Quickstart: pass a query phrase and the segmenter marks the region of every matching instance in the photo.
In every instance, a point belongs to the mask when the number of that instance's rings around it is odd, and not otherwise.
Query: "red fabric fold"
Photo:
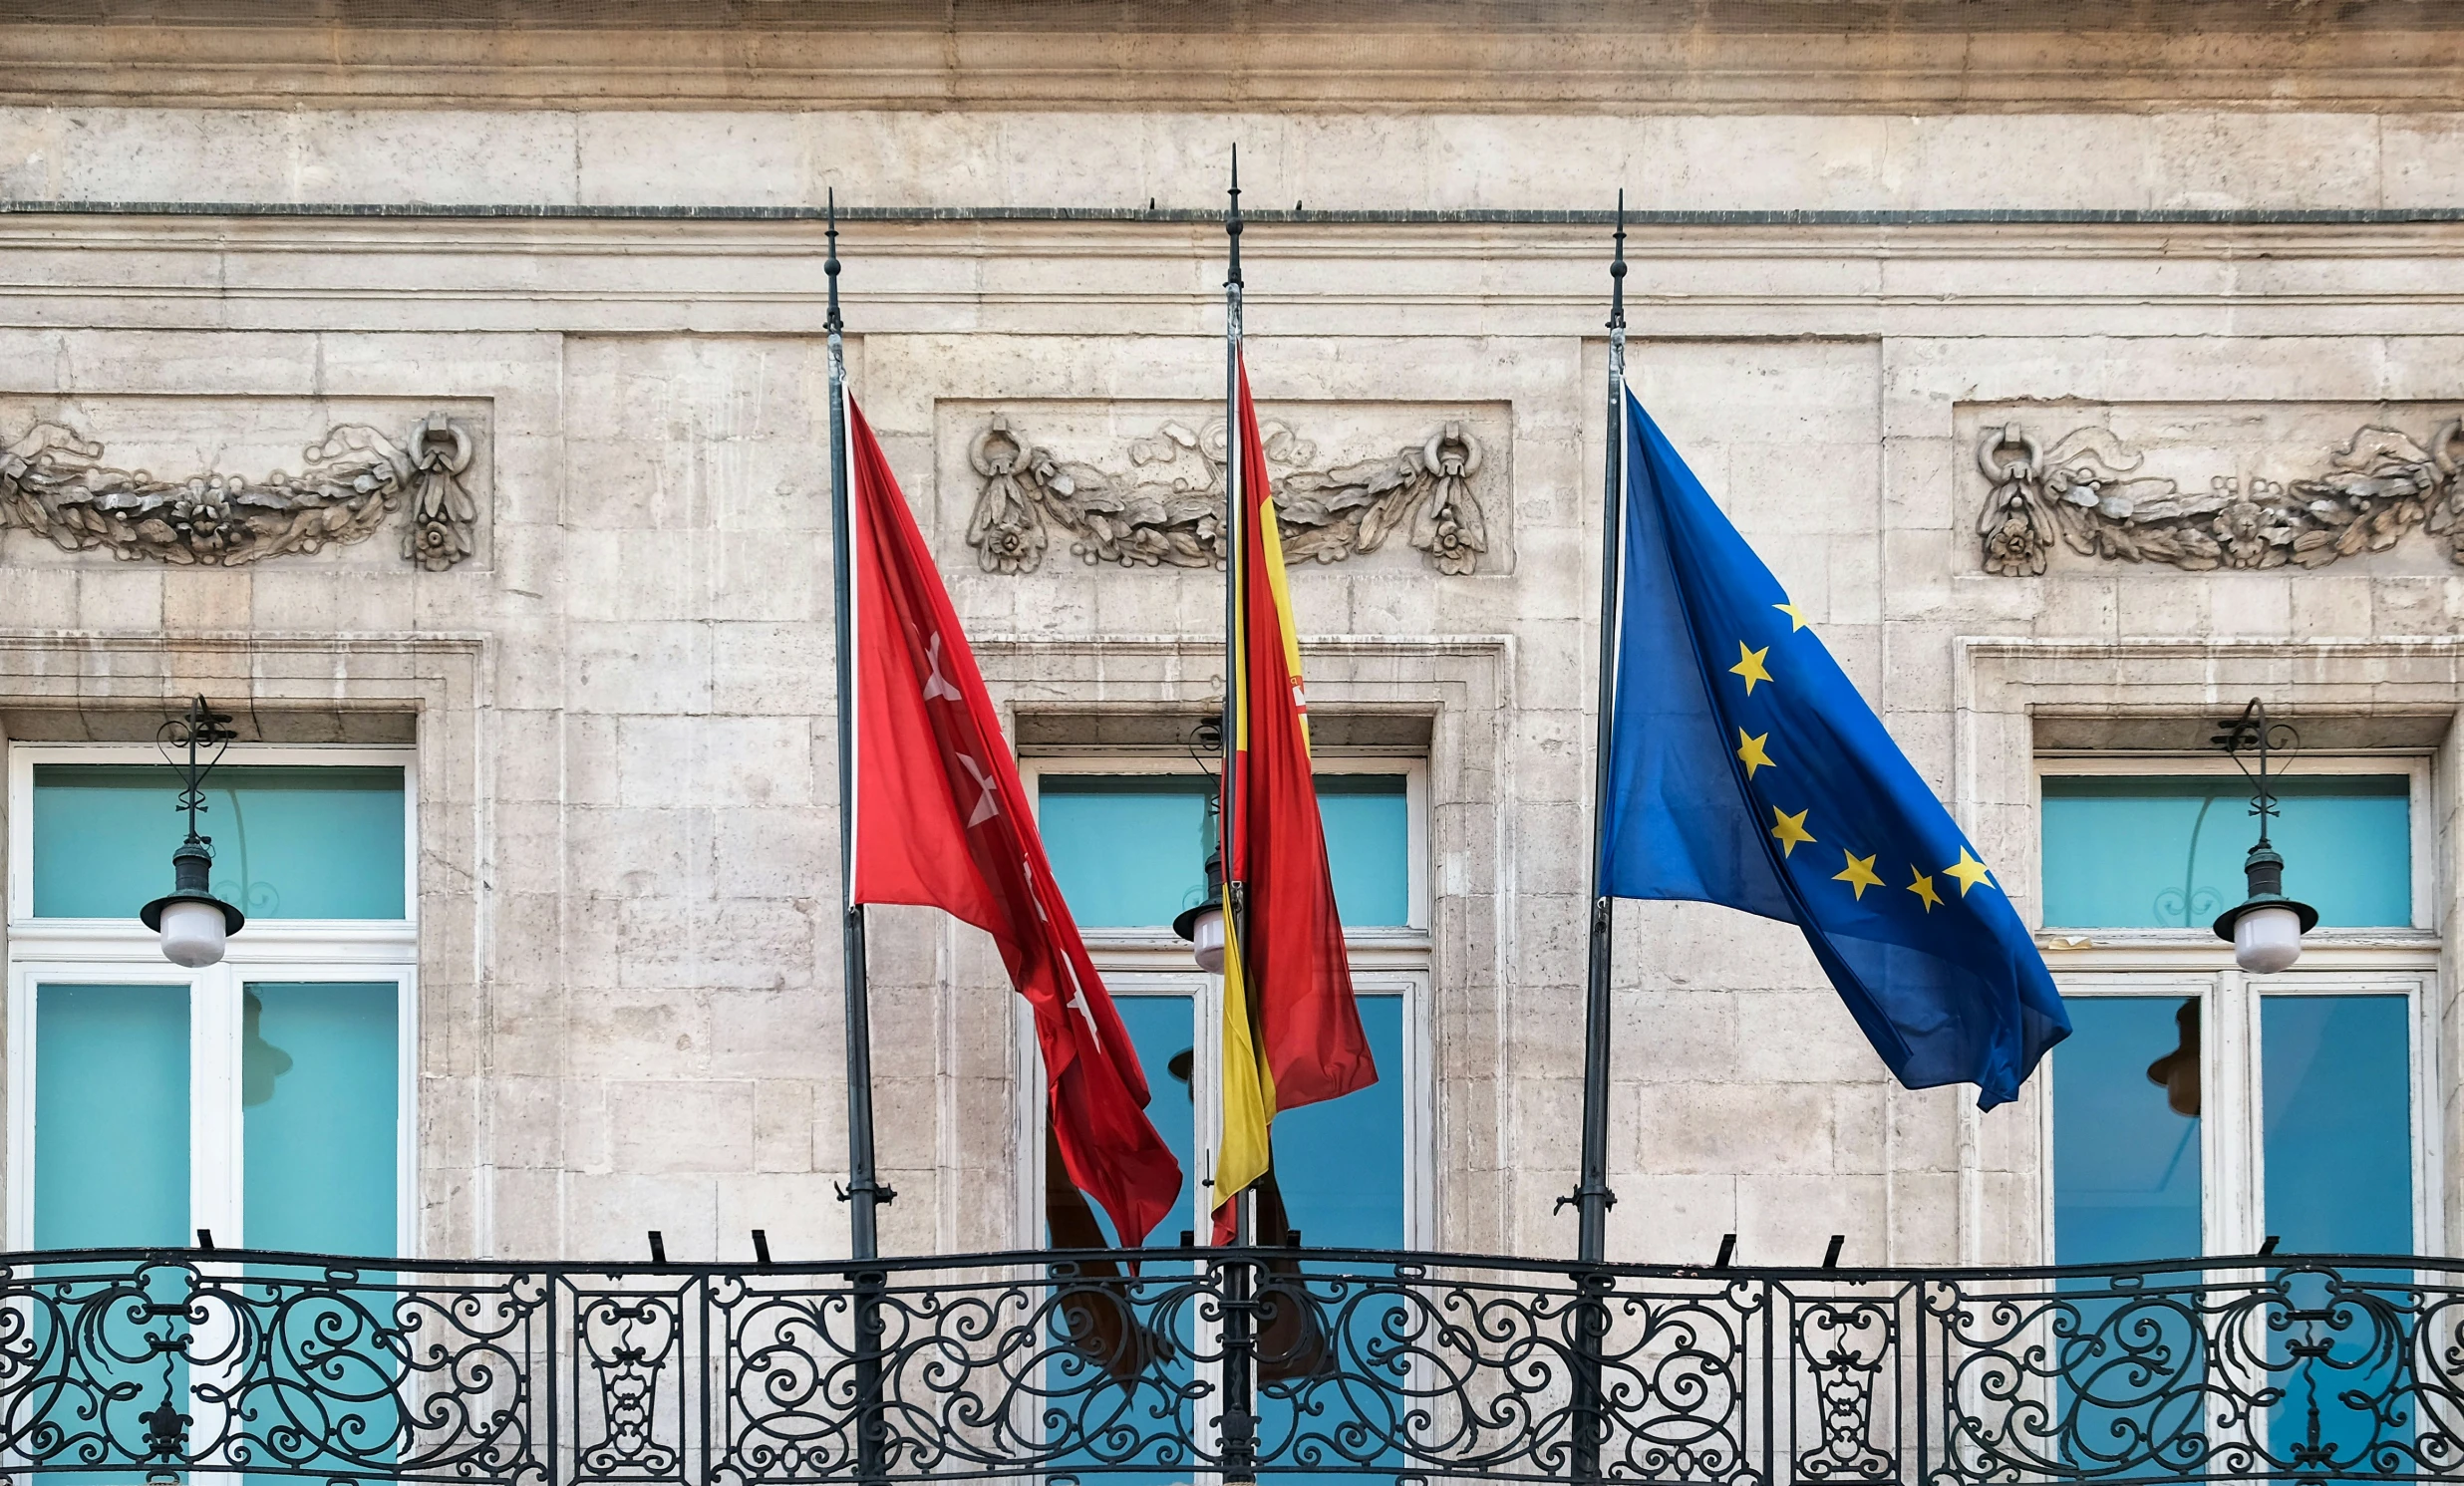
[[[1172,1209],[1182,1185],[1180,1166],[1143,1111],[1149,1095],[1132,1043],[1053,879],[1026,792],[946,589],[869,425],[848,400],[854,582],[855,849],[852,902],[936,906],[993,936],[1015,987],[1031,1006],[1047,1078],[1051,1124],[1071,1181],[1108,1214],[1123,1245],[1136,1246]]]
[[[1356,1001],[1315,789],[1304,686],[1267,461],[1244,363],[1240,368],[1239,407],[1243,505],[1243,733],[1232,861],[1248,896],[1242,955],[1257,1010],[1260,1048],[1273,1078],[1269,1115],[1367,1088],[1379,1079]]]

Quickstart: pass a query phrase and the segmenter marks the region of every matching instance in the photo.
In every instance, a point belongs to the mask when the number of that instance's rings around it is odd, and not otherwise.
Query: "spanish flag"
[[[1314,787],[1305,695],[1281,545],[1256,416],[1244,364],[1239,367],[1237,450],[1242,509],[1240,579],[1234,598],[1235,736],[1230,763],[1234,801],[1224,877],[1245,887],[1246,916],[1235,916],[1227,889],[1223,1011],[1223,1132],[1213,1181],[1218,1242],[1230,1235],[1233,1199],[1271,1168],[1269,1127],[1276,1113],[1364,1089],[1379,1078],[1355,1000]]]

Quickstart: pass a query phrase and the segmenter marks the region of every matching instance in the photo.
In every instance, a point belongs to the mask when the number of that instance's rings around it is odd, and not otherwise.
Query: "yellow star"
[[[1735,754],[1745,766],[1749,780],[1759,767],[1774,766],[1765,749],[1768,734],[1749,738],[1741,728],[1738,733],[1741,743]]]
[[[1769,647],[1758,650],[1748,649],[1743,642],[1739,642],[1740,662],[1727,670],[1744,678],[1746,693],[1750,696],[1756,682],[1768,682],[1772,679],[1762,663]]]
[[[1945,873],[1959,880],[1961,896],[1965,897],[1972,886],[1990,881],[1989,869],[1972,857],[1967,847],[1963,844],[1959,862],[1943,869]]]
[[[1929,875],[1918,871],[1912,867],[1914,879],[1907,889],[1918,896],[1925,905],[1925,911],[1930,914],[1932,908],[1941,905],[1941,901]]]
[[[1817,839],[1804,829],[1804,822],[1809,810],[1801,810],[1791,815],[1772,806],[1775,822],[1769,834],[1783,843],[1783,858],[1792,854],[1794,844],[1813,842]]]
[[[1833,879],[1847,882],[1851,885],[1856,900],[1860,901],[1864,887],[1881,885],[1881,880],[1873,871],[1874,856],[1859,858],[1850,853],[1843,851],[1846,862],[1845,870],[1834,875]]]
[[[1792,620],[1792,632],[1803,629],[1808,622],[1792,602],[1783,602],[1772,606],[1777,610],[1787,615]]]

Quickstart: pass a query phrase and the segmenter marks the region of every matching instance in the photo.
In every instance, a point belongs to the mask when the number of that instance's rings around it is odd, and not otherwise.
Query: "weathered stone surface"
[[[996,698],[1041,751],[1143,745],[1221,694],[1220,593],[1205,532],[1221,394],[1221,231],[1171,209],[1212,209],[1236,138],[1252,202],[1284,209],[1524,213],[1523,220],[1258,220],[1246,236],[1248,365],[1269,418],[1289,426],[1278,480],[1314,498],[1327,556],[1290,570],[1312,701],[1330,737],[1394,737],[1425,765],[1424,932],[1362,950],[1384,975],[1427,966],[1429,1244],[1568,1252],[1580,1063],[1605,380],[1606,227],[1548,215],[1609,207],[1623,182],[1639,210],[1902,212],[1889,220],[1652,219],[1629,236],[1630,382],[1978,841],[2021,912],[2034,913],[2038,748],[2148,748],[2260,691],[2351,747],[2437,748],[2424,925],[2448,927],[2461,880],[2453,715],[2464,705],[2464,584],[2448,555],[2464,319],[2453,30],[2285,33],[2244,7],[2249,34],[1656,31],[1578,9],[1570,35],[1242,31],[1230,71],[1165,35],[1017,37],[992,50],[909,35],[560,33],[524,74],[486,32],[349,33],[373,70],[339,68],[326,31],[23,27],[0,118],[0,191],[15,201],[652,207],[905,208],[841,232],[851,382],[934,548]],[[118,739],[162,698],[202,689],[281,742],[417,741],[422,801],[421,1231],[428,1252],[634,1258],[655,1226],[676,1258],[741,1257],[754,1226],[786,1258],[844,1251],[844,1138],[822,236],[812,220],[85,213],[0,217],[0,432],[54,422],[132,469],[263,474],[339,424],[400,433],[434,409],[474,431],[472,553],[431,572],[375,540],[233,568],[126,563],[0,530],[0,728],[22,740]],[[1702,1260],[1732,1231],[1747,1262],[1811,1263],[1838,1231],[1850,1263],[2034,1259],[2046,1244],[2038,1096],[1980,1117],[1958,1092],[1892,1090],[1793,930],[1699,904],[1617,907],[1613,1254]],[[899,909],[875,917],[875,1059],[893,1248],[1033,1244],[1034,1078],[999,963],[976,931]],[[2106,430],[2096,508],[2134,478],[2170,482],[2157,501],[2283,486],[2275,523],[2217,532],[2230,501],[2157,522],[2195,563],[2097,557],[2140,508],[2061,538],[2081,430]],[[2302,547],[2313,498],[2380,534]],[[1177,946],[1120,942],[1104,952],[1122,975],[1179,967]],[[2109,964],[2087,943],[2050,950],[2066,975]],[[2153,210],[2241,219],[2098,220]],[[2439,1118],[2459,1131],[2451,1059]]]

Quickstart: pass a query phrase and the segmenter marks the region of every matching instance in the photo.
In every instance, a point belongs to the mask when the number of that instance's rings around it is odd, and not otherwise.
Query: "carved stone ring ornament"
[[[1986,571],[2005,575],[2038,575],[2054,539],[2089,557],[2167,563],[2190,570],[2271,568],[2289,563],[2314,568],[2365,551],[2386,550],[2414,526],[2448,538],[2450,560],[2464,563],[2464,420],[2449,419],[2422,446],[2398,430],[2375,425],[2360,427],[2319,475],[2284,482],[2216,476],[2205,492],[2184,492],[2173,479],[2135,475],[2145,457],[2103,427],[2074,430],[2046,448],[2016,424],[1986,428],[1977,450],[1978,465],[1991,487],[1979,523]]]
[[[966,536],[986,572],[1025,573],[1039,568],[1057,527],[1084,563],[1215,568],[1223,561],[1222,520],[1226,440],[1221,422],[1197,433],[1174,421],[1129,444],[1126,469],[1115,472],[1061,458],[1030,441],[1007,414],[996,414],[969,445],[969,462],[982,482]],[[1485,459],[1481,445],[1462,422],[1447,422],[1421,443],[1388,456],[1332,468],[1315,468],[1316,448],[1280,422],[1262,424],[1286,561],[1334,562],[1378,549],[1394,530],[1408,526],[1408,539],[1440,573],[1470,574],[1490,544],[1484,515],[1472,484]]]
[[[278,470],[260,480],[208,472],[169,480],[102,464],[103,448],[58,424],[40,423],[0,453],[0,526],[25,528],[72,552],[104,547],[121,559],[228,567],[367,539],[396,509],[408,509],[403,556],[431,571],[442,571],[471,555],[477,504],[461,479],[473,459],[473,443],[467,429],[438,412],[419,422],[400,445],[363,424],[337,426],[304,450],[305,467],[297,477]]]

